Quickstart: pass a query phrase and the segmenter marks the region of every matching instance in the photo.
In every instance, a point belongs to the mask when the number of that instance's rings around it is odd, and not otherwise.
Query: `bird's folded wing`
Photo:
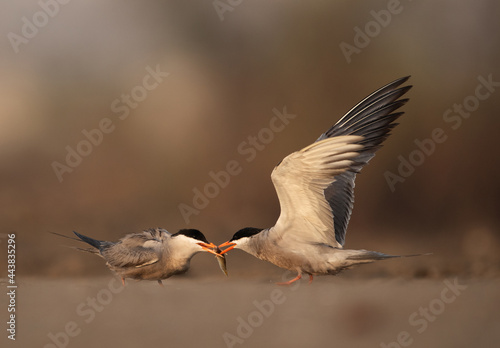
[[[334,227],[334,218],[331,206],[326,199],[324,193],[325,189],[335,182],[337,176],[349,170],[354,163],[353,159],[358,155],[363,146],[358,143],[364,139],[360,136],[338,136],[318,141],[299,151],[293,153],[286,157],[273,171],[271,177],[279,199],[281,211],[280,216],[273,230],[277,234],[281,235],[274,237],[292,238],[311,243],[323,243],[333,246],[341,246],[336,242]]]
[[[158,229],[151,229],[141,233],[131,234],[124,237],[117,243],[103,251],[102,253],[107,262],[112,266],[117,267],[143,267],[158,262],[162,253],[163,243],[162,244],[161,234],[164,233],[170,234],[167,231]]]

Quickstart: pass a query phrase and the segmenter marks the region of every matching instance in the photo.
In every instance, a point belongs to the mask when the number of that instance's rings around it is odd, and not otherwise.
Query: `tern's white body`
[[[237,232],[230,240],[218,247],[231,246],[222,253],[234,248],[239,248],[260,259],[268,261],[280,267],[298,272],[298,276],[291,281],[299,280],[302,274],[316,275],[335,274],[353,265],[389,258],[394,256],[372,251],[343,249],[346,231],[354,201],[354,183],[356,175],[368,162],[396,124],[394,121],[404,113],[395,111],[406,103],[407,99],[400,99],[412,86],[397,88],[409,78],[401,78],[377,90],[354,107],[314,143],[286,157],[273,171],[271,177],[279,199],[281,212],[275,226],[268,229],[245,228]]]
[[[184,273],[189,269],[191,257],[204,250],[216,254],[211,248],[216,246],[209,243],[200,231],[194,230],[182,230],[172,235],[166,230],[159,228],[155,228],[127,235],[117,242],[100,241],[74,232],[80,239],[95,248],[86,250],[97,254],[105,259],[107,266],[124,280],[126,278],[141,280],[157,280],[161,285],[161,280],[171,277],[172,275]]]
[[[262,230],[262,231],[252,237],[245,237],[238,240],[235,248],[240,249],[260,259],[274,264],[282,268],[297,272],[299,275],[303,274],[314,275],[334,275],[354,265],[371,262],[375,260],[389,258],[393,256],[371,251],[342,249],[342,247],[333,247],[327,244],[300,240],[291,240],[288,238],[276,238],[281,233],[276,233],[274,228]]]

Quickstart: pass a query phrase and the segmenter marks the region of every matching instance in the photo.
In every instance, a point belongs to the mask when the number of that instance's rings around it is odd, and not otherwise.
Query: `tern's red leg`
[[[125,278],[122,277],[121,279],[123,287],[124,285],[125,287]]]
[[[279,282],[275,284],[277,285],[289,285],[298,280],[301,279],[302,275],[300,274],[298,274],[297,277],[294,278],[286,282]]]
[[[310,274],[309,277],[309,283],[307,284],[311,284],[313,280],[313,275]]]

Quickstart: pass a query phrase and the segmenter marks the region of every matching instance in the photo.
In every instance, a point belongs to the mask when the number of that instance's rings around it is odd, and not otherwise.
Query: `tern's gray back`
[[[139,233],[129,234],[116,243],[108,247],[100,252],[110,266],[118,268],[135,267],[141,267],[158,262],[163,255],[168,252],[167,241],[171,236],[166,230],[158,229],[150,229]]]

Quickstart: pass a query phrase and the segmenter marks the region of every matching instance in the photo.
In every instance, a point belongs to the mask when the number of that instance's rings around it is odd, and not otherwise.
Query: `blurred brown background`
[[[61,5],[55,0],[1,2],[0,80],[0,256],[5,257],[7,233],[17,233],[16,342],[8,340],[4,325],[1,344],[51,347],[229,347],[233,346],[342,347],[496,347],[500,341],[500,318],[495,306],[499,302],[500,244],[498,139],[500,100],[500,3],[496,1],[247,1],[73,1]],[[272,227],[280,212],[270,175],[275,165],[287,155],[311,143],[362,98],[389,81],[411,74],[412,89],[399,126],[357,180],[355,207],[347,235],[346,247],[402,254],[433,252],[432,256],[394,260],[363,266],[335,277],[317,277],[311,286],[297,281],[299,288],[280,288],[272,284],[287,275],[281,269],[236,250],[228,255],[229,278],[223,276],[211,254],[196,255],[187,276],[168,279],[163,289],[154,282],[128,282],[126,287],[115,290],[119,282],[99,258],[66,247],[80,244],[48,233],[71,235],[73,230],[98,239],[117,240],[125,234],[159,226],[174,232],[185,227],[201,229],[214,244],[224,242],[240,227]],[[219,173],[235,160],[241,170],[220,188],[209,173]],[[211,196],[197,213],[184,217],[179,206],[194,207],[195,192],[207,190]],[[270,121],[284,110],[296,116],[279,132],[269,133]],[[422,157],[417,144],[441,130],[445,139]],[[266,303],[279,290],[283,300],[265,317],[254,303]],[[241,321],[263,318],[243,340],[238,333]],[[7,322],[9,297],[0,295],[0,317]],[[399,171],[401,160],[414,162],[413,173]],[[387,172],[401,177],[392,190],[386,181]],[[268,140],[252,151],[251,137],[260,136]],[[0,285],[6,290],[7,266],[0,268]],[[228,332],[242,341],[227,343]],[[480,86],[481,78],[493,80],[488,87]],[[346,57],[341,48],[356,51]],[[72,151],[86,153],[79,160]],[[422,309],[434,317],[423,319]],[[84,134],[92,134],[93,146]]]
[[[159,226],[173,232],[186,227],[201,229],[215,244],[227,240],[239,227],[272,227],[280,212],[269,174],[282,157],[311,143],[365,95],[398,77],[412,75],[410,83],[414,85],[400,125],[357,180],[355,209],[349,228],[346,247],[372,249],[390,253],[434,252],[434,257],[404,263],[412,276],[459,274],[484,276],[498,274],[499,224],[498,142],[500,88],[478,103],[477,109],[456,129],[442,118],[446,110],[474,95],[479,75],[500,82],[500,4],[496,1],[403,1],[384,25],[367,23],[375,21],[374,12],[387,11],[387,1],[356,2],[246,1],[219,16],[212,1],[148,1],[71,2],[51,9],[53,16],[32,17],[42,9],[35,1],[8,2],[2,5],[0,136],[0,192],[2,233],[17,232],[19,274],[61,277],[110,274],[99,259],[60,246],[77,244],[49,235],[49,231],[70,235],[72,230],[100,239],[116,240],[125,234]],[[397,183],[392,193],[383,175],[388,171],[398,175],[399,158],[416,150],[415,139],[429,138],[435,128],[442,128],[447,137],[404,182]],[[179,208],[180,203],[193,206],[194,191],[213,181],[209,173],[222,171],[231,159],[241,164],[241,171],[187,223]],[[66,165],[67,147],[74,149],[86,138],[82,132],[94,130],[107,117],[114,127],[71,172],[64,172],[60,183],[52,165],[55,161]],[[251,161],[237,147],[268,126],[274,110],[284,110],[297,116]],[[113,103],[143,84],[148,68],[170,74],[144,96],[136,89],[141,99],[124,120],[119,118],[126,111],[112,111]],[[229,266],[233,276],[277,271],[273,268],[240,253],[230,256]],[[354,45],[357,26],[364,32],[367,24],[374,37],[347,61],[339,44]],[[194,258],[191,275],[220,274],[210,257]],[[44,24],[32,31],[22,17]],[[31,38],[22,37],[23,25]]]

